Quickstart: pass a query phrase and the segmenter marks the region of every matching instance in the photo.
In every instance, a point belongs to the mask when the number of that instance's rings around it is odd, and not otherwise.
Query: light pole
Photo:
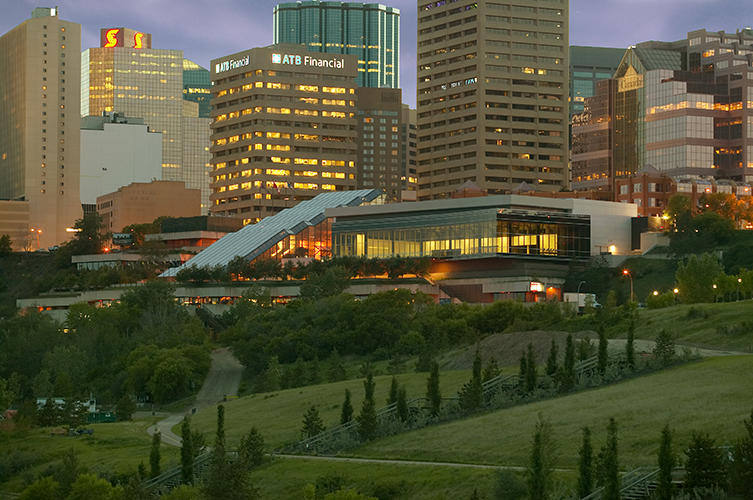
[[[632,303],[634,300],[633,286],[633,282],[632,277],[630,273],[627,269],[624,269],[623,272],[624,275],[627,275],[630,279],[631,290],[630,295],[630,299]]]
[[[36,230],[32,228],[30,231],[33,233],[36,233],[37,245],[38,250],[40,247],[39,234],[43,231],[40,229],[36,229]]]
[[[578,306],[576,307],[580,308],[581,307],[580,298],[580,289],[581,285],[585,283],[585,281],[580,281],[577,288],[577,298]]]

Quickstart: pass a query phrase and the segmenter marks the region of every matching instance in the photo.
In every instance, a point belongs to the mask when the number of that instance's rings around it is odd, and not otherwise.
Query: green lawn
[[[151,442],[151,437],[147,435],[146,430],[154,421],[150,418],[124,422],[97,424],[87,424],[87,428],[95,429],[92,436],[79,437],[59,436],[51,437],[49,428],[36,428],[26,432],[10,433],[2,433],[0,440],[0,447],[3,451],[20,450],[36,455],[39,459],[39,464],[33,469],[36,474],[60,460],[63,455],[71,448],[79,452],[79,463],[88,470],[110,474],[118,474],[133,471],[142,460],[148,467]],[[162,466],[163,470],[179,464],[179,449],[163,444],[161,448]],[[21,476],[16,476],[8,482],[0,483],[0,491],[19,491],[23,488]]]
[[[298,440],[304,414],[312,405],[316,406],[325,426],[330,427],[338,423],[345,389],[350,389],[352,396],[352,403],[356,416],[360,410],[364,396],[363,379],[353,379],[342,382],[283,390],[272,393],[250,395],[225,403],[225,422],[227,441],[233,447],[252,426],[256,426],[271,446],[278,447]],[[470,378],[470,370],[444,371],[440,376],[441,389],[444,396],[454,396]],[[205,433],[208,444],[212,442],[216,428],[216,408],[208,408],[198,412],[192,419],[192,425]],[[427,373],[408,373],[398,375],[399,381],[406,386],[408,398],[425,397]],[[386,405],[391,379],[390,375],[375,376],[375,399],[378,408]],[[180,430],[177,425],[173,430],[178,435]]]
[[[667,421],[675,431],[675,450],[679,452],[687,445],[692,430],[707,431],[722,444],[734,443],[743,433],[742,420],[750,416],[753,403],[750,392],[753,385],[753,356],[739,356],[708,359],[604,388],[504,410],[375,441],[356,450],[356,456],[392,459],[457,462],[502,465],[525,465],[528,456],[534,423],[539,413],[552,421],[560,453],[559,464],[564,467],[576,467],[581,437],[581,428],[585,425],[592,427],[594,448],[598,450],[604,442],[606,423],[610,417],[615,417],[619,425],[620,461],[623,469],[655,463],[661,429]]]
[[[753,301],[748,300],[739,302],[681,305],[661,309],[641,309],[636,327],[636,338],[653,339],[663,328],[676,335],[678,341],[704,347],[731,349],[747,352],[753,352],[753,326],[751,315],[753,308]],[[720,325],[729,327],[730,333],[716,331]],[[749,326],[740,324],[747,321]]]
[[[366,494],[373,494],[375,487],[388,485],[399,488],[402,493],[397,497],[401,500],[448,499],[470,499],[475,487],[486,498],[492,498],[493,487],[496,476],[495,470],[474,468],[424,465],[344,462],[290,458],[283,457],[268,465],[262,467],[252,473],[252,482],[259,489],[261,498],[273,498],[283,500],[297,500],[302,498],[302,489],[308,483],[315,484],[317,478],[331,474],[336,474],[344,476],[347,488],[354,488]]]

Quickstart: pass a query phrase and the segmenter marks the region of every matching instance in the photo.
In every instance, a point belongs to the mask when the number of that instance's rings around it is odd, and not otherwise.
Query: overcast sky
[[[272,25],[273,6],[280,2],[272,0],[54,0],[60,9],[60,19],[82,24],[82,50],[99,45],[99,29],[107,27],[125,27],[152,34],[152,47],[183,50],[185,57],[207,68],[210,60],[250,48],[269,45],[273,42]],[[570,44],[624,48],[646,40],[674,41],[684,38],[687,32],[697,29],[734,31],[753,24],[753,9],[748,8],[750,0],[570,0]],[[391,0],[385,4],[401,9],[401,81],[404,102],[415,107],[416,36],[417,0]],[[32,0],[0,0],[0,35],[5,33],[30,17],[31,12],[36,6],[51,7]]]

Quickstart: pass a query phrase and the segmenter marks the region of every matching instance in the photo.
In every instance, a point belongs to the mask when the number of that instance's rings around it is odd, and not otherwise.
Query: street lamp
[[[32,228],[32,229],[29,230],[33,233],[36,233],[37,245],[38,250],[40,247],[39,234],[43,231],[40,229],[36,229],[36,230]]]
[[[580,281],[577,288],[577,294],[578,308],[580,308],[580,289],[581,285],[585,283],[585,281]]]
[[[631,290],[630,299],[632,303],[634,300],[633,286],[633,282],[632,277],[630,273],[627,269],[624,269],[623,272],[624,275],[626,275],[630,278]]]

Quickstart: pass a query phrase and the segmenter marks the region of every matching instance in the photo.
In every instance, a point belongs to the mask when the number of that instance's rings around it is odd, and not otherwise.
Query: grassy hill
[[[693,429],[708,432],[722,443],[732,443],[743,433],[742,420],[749,417],[753,404],[750,397],[753,384],[753,356],[735,356],[708,359],[600,389],[588,391],[556,399],[516,407],[376,441],[357,449],[357,456],[410,460],[441,461],[488,464],[522,465],[526,463],[534,423],[539,413],[551,419],[560,451],[559,466],[576,467],[581,437],[581,428],[586,425],[592,428],[594,445],[597,449],[604,443],[606,423],[610,417],[615,417],[619,425],[620,461],[623,469],[655,463],[661,429],[667,421],[675,431],[675,450],[685,449]]]

